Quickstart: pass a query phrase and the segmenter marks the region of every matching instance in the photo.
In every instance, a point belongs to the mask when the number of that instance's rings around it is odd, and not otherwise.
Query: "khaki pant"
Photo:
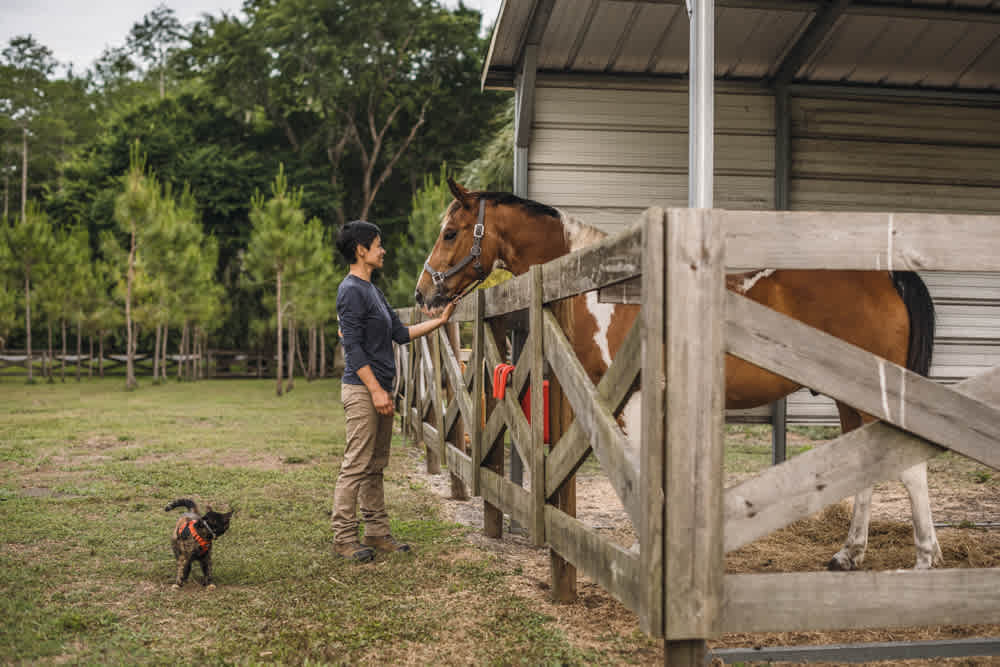
[[[367,387],[361,385],[342,384],[342,394],[345,416],[346,446],[339,476],[335,486],[332,522],[335,543],[357,542],[359,538],[356,506],[360,505],[366,536],[380,537],[390,535],[389,517],[385,509],[383,482],[383,470],[388,464],[393,421],[393,416],[378,415]]]

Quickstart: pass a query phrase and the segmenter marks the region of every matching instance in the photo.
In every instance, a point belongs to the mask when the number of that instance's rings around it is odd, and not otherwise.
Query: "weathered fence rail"
[[[976,569],[899,572],[725,574],[723,555],[732,550],[948,449],[1000,470],[1000,368],[947,388],[725,290],[725,267],[943,271],[952,270],[1000,271],[1000,217],[908,214],[776,213],[649,209],[635,227],[465,300],[453,318],[472,331],[471,357],[465,370],[444,332],[401,355],[404,428],[486,504],[486,533],[498,537],[503,512],[529,528],[533,542],[550,546],[554,564],[564,560],[593,579],[637,613],[645,631],[666,638],[669,660],[681,663],[702,659],[705,640],[721,633],[1000,622],[1000,569]],[[724,357],[728,352],[878,417],[881,421],[852,432],[729,489],[723,489]],[[575,358],[560,310],[569,298],[596,289],[604,301],[641,303],[641,316],[607,373],[595,387]],[[639,553],[623,549],[573,517],[573,475],[589,452],[595,453],[639,535]],[[504,319],[528,312],[528,336],[506,397],[493,400],[489,368],[506,360]],[[640,389],[643,412],[641,450],[635,451],[615,418],[634,390]],[[541,414],[544,378],[552,381],[552,447],[545,448],[540,419],[528,423],[519,407],[523,388],[531,386],[531,415]],[[532,479],[526,489],[504,477],[504,434],[508,432]],[[554,580],[556,598],[572,594],[572,583]],[[420,315],[410,309],[401,315],[411,322]]]

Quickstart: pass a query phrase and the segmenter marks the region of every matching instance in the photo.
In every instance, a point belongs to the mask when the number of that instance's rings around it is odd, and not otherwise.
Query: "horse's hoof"
[[[827,564],[827,569],[830,571],[851,571],[855,568],[850,558],[841,554],[833,556]]]
[[[175,590],[179,590],[180,589],[180,585],[176,583],[172,584],[171,588]]]
[[[213,583],[208,583],[210,584],[207,584],[206,588],[210,590],[214,590],[216,587],[217,586]]]

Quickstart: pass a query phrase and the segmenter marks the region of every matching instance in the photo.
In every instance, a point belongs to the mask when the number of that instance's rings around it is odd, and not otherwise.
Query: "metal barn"
[[[653,0],[504,0],[497,18],[483,72],[483,86],[516,91],[515,192],[568,211],[612,233],[633,222],[645,207],[711,206],[730,209],[1000,213],[1000,0],[728,0],[676,2]],[[950,384],[1000,363],[1000,274],[924,273],[939,313],[933,378]],[[833,401],[802,391],[788,399],[788,420],[801,423],[837,423]],[[767,420],[760,412],[745,418]]]

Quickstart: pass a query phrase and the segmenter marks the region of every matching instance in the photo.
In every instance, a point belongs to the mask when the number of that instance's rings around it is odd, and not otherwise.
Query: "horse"
[[[726,276],[726,288],[922,375],[929,371],[934,337],[934,306],[925,284],[915,272],[800,270],[766,270]],[[599,241],[607,234],[553,207],[504,192],[470,191],[449,178],[453,200],[442,217],[441,230],[416,284],[415,301],[428,312],[435,312],[468,290],[496,267],[520,276],[532,267]],[[596,291],[574,297],[574,350],[593,383],[600,381],[638,315],[638,305],[599,304]],[[726,408],[737,409],[764,406],[801,388],[797,383],[727,354],[725,360]],[[905,470],[900,477],[910,497],[916,550],[915,569],[929,569],[941,562],[942,556],[931,515],[925,462]],[[851,524],[843,546],[826,565],[831,570],[859,570],[867,547],[872,491],[870,487],[855,496]],[[620,421],[632,447],[636,448],[641,425],[639,390],[625,403]],[[875,419],[839,401],[837,405],[842,432],[850,431]]]

